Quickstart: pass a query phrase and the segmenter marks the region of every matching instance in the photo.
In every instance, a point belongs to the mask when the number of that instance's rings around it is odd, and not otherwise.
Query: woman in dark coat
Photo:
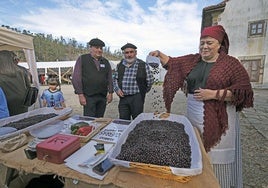
[[[253,92],[248,74],[242,64],[234,57],[228,55],[229,43],[228,35],[220,24],[215,26],[207,27],[201,32],[199,49],[199,53],[195,54],[190,54],[178,57],[170,57],[159,51],[154,51],[149,54],[159,57],[163,66],[167,69],[167,73],[165,77],[163,88],[163,95],[167,111],[170,112],[171,104],[176,93],[180,89],[184,90],[187,94],[187,109],[186,116],[190,121],[199,131],[202,137],[204,146],[210,157],[213,169],[220,183],[222,188],[242,187],[241,160],[241,149],[239,135],[240,137],[238,118],[238,112],[245,108],[253,107]]]
[[[3,90],[6,95],[7,102],[10,115],[11,116],[23,113],[28,111],[28,107],[24,106],[23,104],[27,89],[30,85],[30,82],[27,76],[22,69],[19,68],[14,62],[14,56],[12,51],[2,50],[4,51],[0,51],[0,86]]]

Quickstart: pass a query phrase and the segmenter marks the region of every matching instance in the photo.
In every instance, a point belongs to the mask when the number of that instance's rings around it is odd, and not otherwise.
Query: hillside
[[[14,31],[27,35],[32,36],[35,49],[35,51],[36,61],[40,62],[57,61],[72,61],[76,60],[79,55],[83,54],[88,52],[88,45],[84,46],[83,44],[79,44],[76,40],[75,38],[70,39],[66,39],[61,36],[59,38],[55,37],[51,34],[37,33],[33,33],[30,31],[25,30],[21,31],[16,28],[12,28],[8,26],[2,25],[2,27],[5,27]],[[122,53],[120,49],[117,50],[113,52],[111,52],[109,47],[105,47],[104,49],[103,56],[110,60],[120,60],[122,57]],[[25,61],[25,57],[23,52],[21,51],[17,51],[19,52],[14,52],[17,54],[21,61]]]

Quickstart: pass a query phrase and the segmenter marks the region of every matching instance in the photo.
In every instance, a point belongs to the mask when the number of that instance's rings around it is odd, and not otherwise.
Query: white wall
[[[263,87],[268,87],[268,30],[266,25],[266,33],[264,37],[248,38],[248,28],[249,22],[253,21],[264,20],[268,20],[268,0],[259,0],[255,1],[251,0],[231,0],[226,3],[225,11],[220,16],[219,24],[224,26],[229,37],[230,43],[229,54],[236,57],[247,56],[260,56],[265,55],[264,65],[263,82]]]

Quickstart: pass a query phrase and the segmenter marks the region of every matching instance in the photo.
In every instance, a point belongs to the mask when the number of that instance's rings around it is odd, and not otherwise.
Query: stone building
[[[218,24],[223,25],[227,32],[230,40],[230,45],[229,54],[239,59],[246,69],[250,77],[251,82],[253,87],[258,88],[268,88],[268,31],[267,27],[268,19],[268,0],[258,0],[254,1],[250,0],[225,0],[220,3],[216,5],[211,6],[203,8],[202,23],[202,28],[209,26]]]

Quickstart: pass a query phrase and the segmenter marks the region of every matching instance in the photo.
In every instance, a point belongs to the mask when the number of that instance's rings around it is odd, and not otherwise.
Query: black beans
[[[163,166],[170,166],[180,168],[190,168],[191,164],[191,148],[189,140],[189,135],[185,132],[183,124],[166,120],[144,120],[137,124],[135,128],[130,132],[125,143],[122,146],[120,154],[115,158],[122,160],[133,162],[137,162],[149,164],[153,164]]]
[[[151,104],[155,110],[155,112],[161,112],[165,109],[163,105],[164,104],[163,102],[162,93],[157,92],[157,89],[156,90],[155,86],[157,87],[157,85],[161,84],[160,80],[159,79],[160,70],[159,66],[152,66],[151,71],[154,77],[154,84],[151,89],[151,91],[147,94],[151,95],[150,99],[151,98],[154,100],[151,103]]]
[[[11,122],[7,124],[6,124],[2,127],[13,127],[17,129],[18,130],[20,130],[26,128],[30,126],[38,123],[43,121],[54,117],[58,115],[54,113],[50,113],[48,114],[42,114],[36,115],[21,119],[17,121]]]

